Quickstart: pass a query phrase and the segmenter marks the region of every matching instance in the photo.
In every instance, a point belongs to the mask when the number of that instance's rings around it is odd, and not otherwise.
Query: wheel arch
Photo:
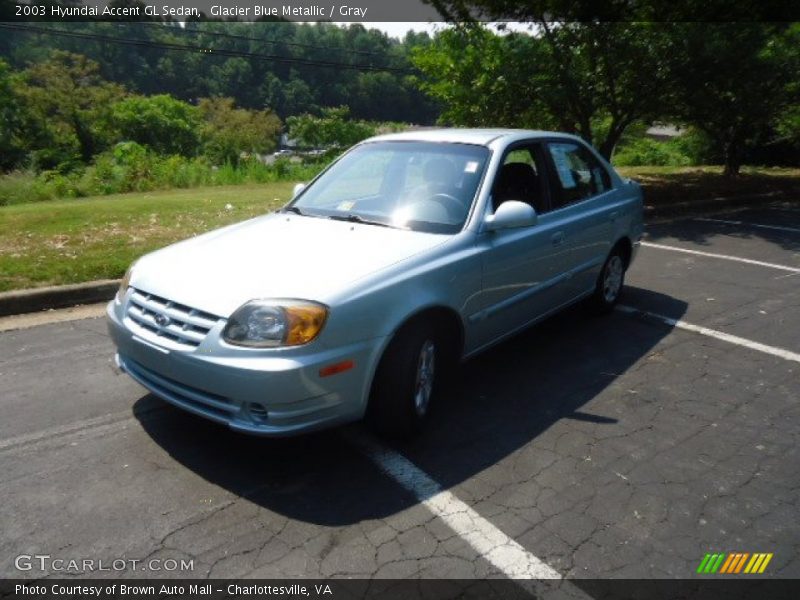
[[[459,360],[463,354],[465,334],[465,329],[463,321],[459,313],[452,308],[444,305],[431,305],[420,309],[406,317],[403,321],[389,337],[393,338],[403,329],[425,321],[431,322],[452,334],[451,343],[450,347]]]
[[[368,405],[378,371],[391,345],[401,332],[420,323],[428,321],[444,327],[453,334],[450,347],[454,363],[458,363],[463,356],[465,336],[465,327],[460,314],[454,308],[439,304],[434,304],[419,308],[405,317],[400,322],[386,338],[386,342],[380,350],[378,357],[374,364],[367,387],[368,393],[365,405]]]
[[[625,270],[627,270],[631,263],[633,247],[630,237],[624,236],[619,239],[616,242],[612,247],[609,256],[618,250],[621,252],[624,263]]]

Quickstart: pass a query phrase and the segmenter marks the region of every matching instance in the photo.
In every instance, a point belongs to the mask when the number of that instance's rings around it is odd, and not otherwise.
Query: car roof
[[[560,137],[574,139],[571,135],[557,132],[537,130],[494,128],[422,128],[399,133],[386,134],[370,138],[364,142],[383,141],[424,141],[450,143],[466,143],[487,146],[501,138],[513,138],[511,139],[546,137]]]

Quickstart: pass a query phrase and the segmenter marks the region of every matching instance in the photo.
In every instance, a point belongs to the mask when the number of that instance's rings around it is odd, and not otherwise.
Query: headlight
[[[315,302],[288,300],[252,300],[236,310],[230,318],[223,331],[223,339],[231,344],[255,347],[293,346],[305,344],[313,340],[320,332],[327,318],[328,308]]]
[[[135,264],[135,263],[129,267],[121,281],[116,297],[117,302],[121,302],[129,286]]]

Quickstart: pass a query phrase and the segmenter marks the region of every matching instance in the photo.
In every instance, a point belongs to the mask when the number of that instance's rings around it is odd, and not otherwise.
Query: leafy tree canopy
[[[608,158],[627,127],[637,120],[652,119],[664,112],[670,101],[667,69],[659,62],[669,44],[669,38],[662,27],[648,23],[579,23],[553,24],[542,22],[528,34],[499,35],[476,23],[440,33],[430,49],[414,54],[415,65],[428,77],[422,87],[445,106],[443,119],[459,125],[497,124],[520,127],[553,128],[576,133],[594,144]]]
[[[85,162],[89,162],[94,155],[108,145],[110,136],[110,106],[125,95],[123,86],[105,81],[100,74],[99,65],[84,56],[58,50],[53,52],[47,60],[34,64],[24,71],[18,91],[21,102],[36,123],[36,130],[31,135],[45,139],[37,145],[51,150],[62,159],[74,152]]]
[[[22,126],[23,115],[20,100],[15,92],[14,76],[6,62],[0,59],[0,169],[9,168],[19,161],[24,152],[24,142],[20,137],[20,130]]]

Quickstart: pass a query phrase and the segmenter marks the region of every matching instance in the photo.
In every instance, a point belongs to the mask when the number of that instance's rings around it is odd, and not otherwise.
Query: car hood
[[[274,213],[192,238],[147,255],[138,261],[131,280],[131,287],[216,315],[226,317],[248,300],[260,298],[296,298],[324,302],[357,280],[443,243],[447,236],[311,217]]]

